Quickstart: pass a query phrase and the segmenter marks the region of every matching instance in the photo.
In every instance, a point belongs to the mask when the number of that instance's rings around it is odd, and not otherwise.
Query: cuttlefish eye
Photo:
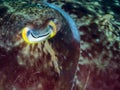
[[[47,25],[45,29],[43,30],[35,30],[32,28],[28,26],[24,27],[22,30],[22,38],[23,38],[25,42],[30,43],[37,43],[43,41],[47,39],[52,38],[56,35],[57,31],[57,28],[55,23],[53,22],[55,21],[50,20]]]

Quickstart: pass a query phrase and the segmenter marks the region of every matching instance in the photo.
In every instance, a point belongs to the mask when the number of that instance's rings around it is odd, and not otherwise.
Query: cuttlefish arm
[[[57,32],[56,27],[56,23],[55,25],[54,21],[50,20],[48,24],[44,30],[35,30],[32,28],[28,26],[24,27],[22,31],[22,36],[25,42],[30,43],[37,43],[45,40],[51,38],[55,36]]]

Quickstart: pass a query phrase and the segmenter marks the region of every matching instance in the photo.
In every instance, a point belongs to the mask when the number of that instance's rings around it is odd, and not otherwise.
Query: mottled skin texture
[[[22,2],[21,0],[15,1],[10,0],[8,1],[0,2],[0,14],[0,90],[53,90],[70,90],[73,83],[73,81],[75,70],[77,65],[77,61],[79,57],[79,43],[76,42],[72,36],[70,29],[63,17],[56,11],[48,7],[47,7],[40,2],[39,3],[31,2],[31,3],[24,0]],[[28,25],[33,27],[36,29],[43,29],[47,26],[47,22],[52,19],[56,19],[57,31],[58,31],[57,35],[53,38],[52,39],[43,41],[36,44],[27,44],[22,38],[21,32],[24,27]]]

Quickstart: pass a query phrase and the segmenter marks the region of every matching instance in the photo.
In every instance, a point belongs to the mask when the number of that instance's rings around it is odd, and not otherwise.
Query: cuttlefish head
[[[45,40],[48,39],[52,38],[56,35],[57,31],[57,27],[54,21],[53,20],[49,20],[46,26],[43,30],[34,30],[34,28],[30,26],[27,26],[23,28],[22,33],[22,38],[23,38],[25,42],[30,43],[37,43]]]
[[[51,8],[50,8],[41,2],[37,3],[28,2],[28,0],[22,0],[22,2],[21,4],[21,0],[15,1],[14,4],[12,0],[8,0],[10,1],[8,3],[7,0],[3,2],[5,3],[0,3],[0,7],[1,13],[4,9],[6,10],[0,18],[2,18],[0,21],[0,25],[3,27],[0,27],[0,46],[1,46],[8,49],[9,50],[11,50],[13,47],[20,46],[21,43],[23,43],[27,45],[29,42],[29,44],[43,42],[41,41],[47,40],[52,38],[52,40],[55,35],[56,37],[57,32],[60,31],[61,27],[67,23],[62,21],[64,20],[60,13],[55,10]]]

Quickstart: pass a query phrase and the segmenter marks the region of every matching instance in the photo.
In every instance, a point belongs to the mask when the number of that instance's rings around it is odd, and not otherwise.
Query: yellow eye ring
[[[39,35],[38,37],[34,37],[34,36],[37,36],[35,34],[33,35],[34,31],[30,27],[26,27],[22,29],[22,37],[24,39],[24,41],[30,44],[30,43],[37,43],[50,38],[53,38],[56,35],[57,32],[57,27],[56,27],[56,24],[53,21],[49,21],[48,25],[47,25],[47,28],[44,29],[47,30],[47,32],[45,32]],[[52,28],[49,27],[49,29],[48,29],[48,25],[52,27]],[[48,29],[48,30],[47,29]]]
[[[26,27],[22,29],[22,37],[24,40],[24,41],[28,43],[33,43],[31,42],[30,42],[27,36],[27,34],[29,30],[29,29],[30,28]]]
[[[52,21],[51,20],[48,24],[48,25],[52,26],[53,29],[49,37],[49,38],[53,38],[56,34],[57,33],[57,29],[56,24]]]

